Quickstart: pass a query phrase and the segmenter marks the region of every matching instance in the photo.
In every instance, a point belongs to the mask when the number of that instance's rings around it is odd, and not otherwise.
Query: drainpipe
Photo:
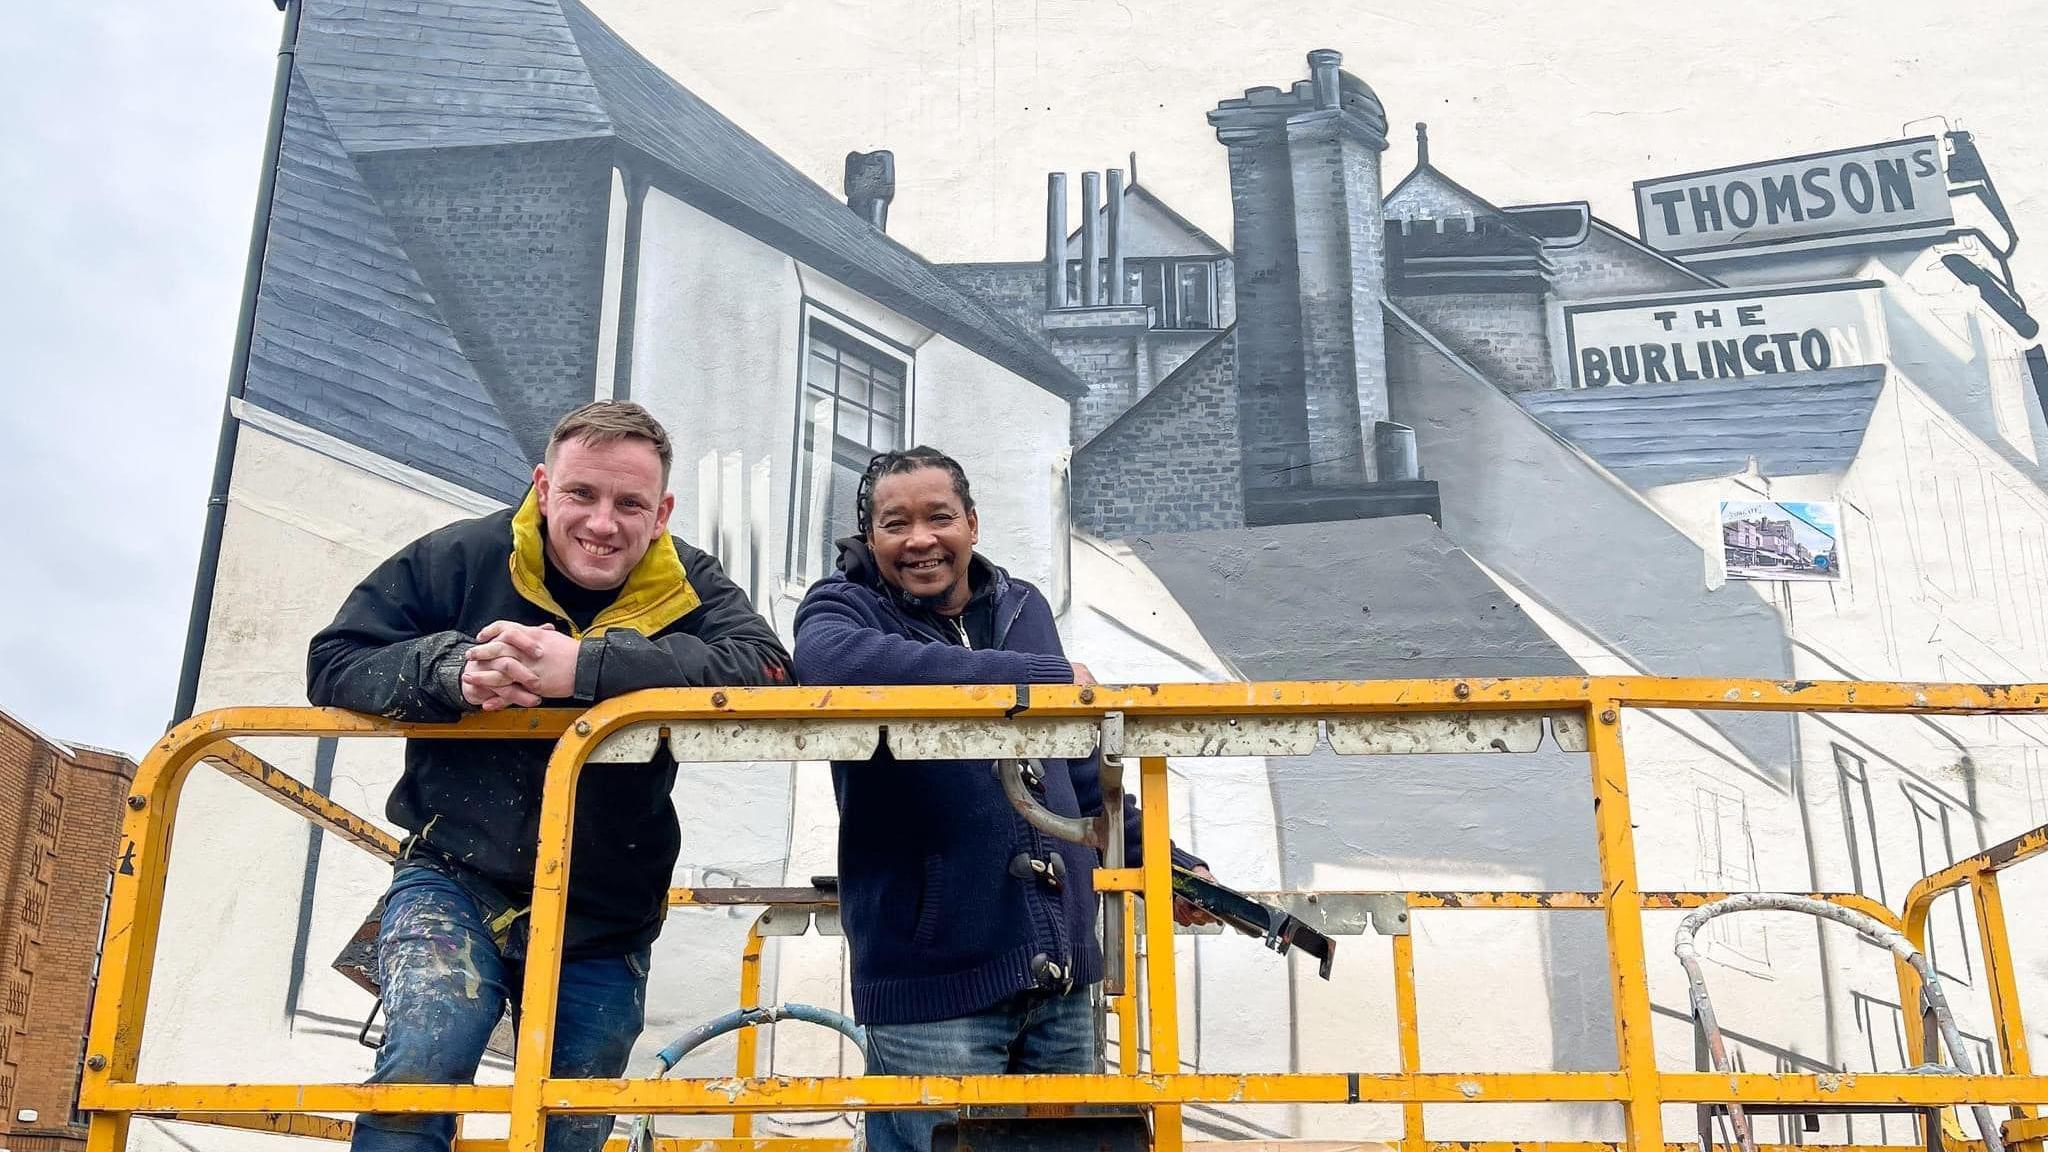
[[[250,238],[231,370],[207,506],[205,523],[172,724],[188,719],[195,706],[200,668],[214,596],[234,456],[237,449],[239,425],[231,406],[244,395],[255,314],[272,208],[287,99],[303,0],[275,0],[284,17],[255,213]]]

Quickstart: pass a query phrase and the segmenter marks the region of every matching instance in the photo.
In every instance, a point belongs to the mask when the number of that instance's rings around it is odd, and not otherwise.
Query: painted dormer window
[[[1124,263],[1127,301],[1152,307],[1152,328],[1210,330],[1217,328],[1216,291],[1216,261],[1209,259],[1153,259],[1127,258]],[[1067,298],[1072,306],[1081,306],[1081,260],[1067,261]],[[1107,260],[1098,262],[1097,282],[1101,301],[1110,303],[1109,266]]]
[[[799,407],[788,568],[791,580],[811,582],[829,571],[835,555],[834,541],[856,531],[854,500],[859,479],[874,454],[905,447],[910,360],[880,339],[860,335],[852,324],[834,323],[813,312],[806,323]]]

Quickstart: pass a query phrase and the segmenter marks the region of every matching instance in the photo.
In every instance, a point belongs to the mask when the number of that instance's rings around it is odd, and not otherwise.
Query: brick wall
[[[1419,321],[1451,349],[1510,392],[1557,388],[1550,356],[1543,297],[1532,294],[1449,294],[1401,297],[1398,305]]]
[[[1066,367],[1087,384],[1087,392],[1072,405],[1072,439],[1075,444],[1085,443],[1130,408],[1141,394],[1142,363],[1149,312],[1143,305],[1066,309],[1043,313],[1040,325],[1054,352]]]
[[[1585,242],[1573,248],[1548,252],[1554,271],[1551,278],[1553,292],[1561,299],[1574,300],[1669,291],[1697,291],[1708,283],[1665,260],[1607,232],[1595,224]]]
[[[0,1138],[9,1148],[82,1149],[85,1127],[71,1124],[108,880],[115,859],[124,799],[135,764],[112,753],[58,748],[0,713],[0,897],[6,901],[0,917]],[[35,1112],[35,1121],[16,1119],[25,1109]]]
[[[954,285],[972,297],[987,304],[1028,334],[1041,335],[1041,322],[1046,310],[1046,289],[1043,262],[1016,263],[941,264],[936,266]]]
[[[1073,463],[1071,492],[1074,522],[1083,529],[1106,538],[1242,527],[1244,522],[1235,373],[1235,333],[1225,333],[1192,358],[1103,433],[1077,451]]]
[[[537,455],[560,412],[590,397],[594,379],[612,179],[612,146],[608,140],[584,140],[359,156],[355,162],[468,356],[529,452]]]

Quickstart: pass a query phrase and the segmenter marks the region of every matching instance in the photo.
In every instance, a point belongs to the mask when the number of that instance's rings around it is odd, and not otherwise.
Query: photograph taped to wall
[[[1743,580],[1829,581],[1841,579],[1840,519],[1836,505],[1829,502],[1744,500],[1719,502],[1723,557],[1728,578]]]

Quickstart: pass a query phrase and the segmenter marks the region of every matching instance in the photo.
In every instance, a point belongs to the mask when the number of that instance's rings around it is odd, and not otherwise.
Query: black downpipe
[[[232,405],[244,395],[258,296],[260,290],[288,95],[303,0],[276,0],[284,18],[257,201],[249,246],[229,382],[209,494],[193,597],[171,725],[188,720],[195,707],[201,663],[212,609],[239,426]]]

